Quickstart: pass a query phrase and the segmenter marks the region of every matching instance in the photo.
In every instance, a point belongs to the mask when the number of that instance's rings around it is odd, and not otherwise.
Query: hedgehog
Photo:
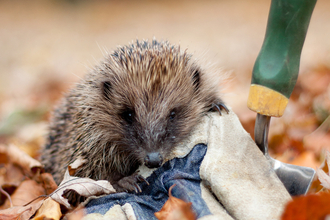
[[[166,41],[158,41],[154,39],[150,43],[148,40],[136,41],[126,46],[120,46],[111,53],[107,53],[102,62],[91,70],[71,91],[67,93],[53,113],[46,143],[41,154],[41,159],[46,171],[52,174],[56,182],[60,183],[69,164],[80,158],[85,159],[85,163],[77,169],[75,176],[86,177],[97,180],[108,180],[118,192],[142,191],[137,184],[145,180],[137,171],[138,167],[143,164],[149,168],[156,168],[162,165],[166,159],[176,146],[190,135],[192,130],[209,111],[229,112],[219,93],[219,83],[221,76],[212,75],[201,68],[187,51],[181,51],[179,46],[172,45]]]

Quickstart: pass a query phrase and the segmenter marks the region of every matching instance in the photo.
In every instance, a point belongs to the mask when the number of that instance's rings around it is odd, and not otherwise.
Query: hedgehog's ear
[[[112,87],[110,81],[104,81],[101,83],[102,95],[103,95],[105,99],[110,100],[111,100],[111,93]]]
[[[192,75],[193,84],[196,92],[197,91],[198,91],[200,87],[201,81],[201,74],[199,70],[200,69],[196,69],[196,71],[195,69]]]

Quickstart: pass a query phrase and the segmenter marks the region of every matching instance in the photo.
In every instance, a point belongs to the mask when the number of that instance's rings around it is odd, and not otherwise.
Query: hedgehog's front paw
[[[222,109],[226,111],[227,115],[229,112],[229,110],[224,103],[213,103],[212,106],[211,110],[214,111],[218,111],[220,115],[222,115],[221,111]]]
[[[130,176],[124,177],[117,182],[118,183],[113,184],[114,189],[115,187],[116,192],[129,192],[134,191],[137,193],[142,192],[141,188],[139,187],[138,183],[145,182],[148,184],[149,184],[144,177],[136,173],[134,173],[134,174]]]

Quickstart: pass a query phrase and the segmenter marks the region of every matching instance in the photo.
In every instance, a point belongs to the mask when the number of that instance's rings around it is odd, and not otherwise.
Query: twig
[[[13,204],[10,196],[2,187],[1,185],[0,188],[0,192],[4,194],[8,199],[10,204],[10,207],[13,207]]]

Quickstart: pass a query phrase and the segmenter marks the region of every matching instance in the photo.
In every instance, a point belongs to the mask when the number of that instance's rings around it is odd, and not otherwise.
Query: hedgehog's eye
[[[174,110],[171,111],[169,116],[170,120],[173,120],[174,119],[176,115],[176,111]]]
[[[125,120],[128,124],[132,124],[134,120],[135,115],[133,110],[128,109],[124,111],[123,111],[120,116],[121,116],[121,118]]]

